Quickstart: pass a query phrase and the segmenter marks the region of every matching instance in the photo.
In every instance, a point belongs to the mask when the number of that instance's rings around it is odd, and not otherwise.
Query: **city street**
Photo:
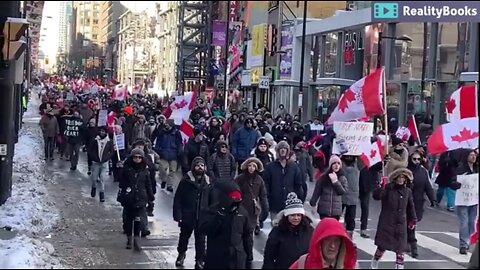
[[[82,153],[78,170],[73,172],[69,171],[69,162],[57,158],[47,166],[47,174],[53,178],[47,185],[48,190],[60,213],[60,221],[53,229],[50,240],[56,250],[53,256],[58,257],[63,266],[78,268],[173,268],[177,253],[176,249],[179,230],[172,218],[173,195],[159,188],[156,196],[154,217],[149,219],[149,224],[152,234],[142,241],[145,250],[139,254],[125,249],[126,238],[122,233],[121,207],[116,201],[117,185],[110,177],[106,185],[106,202],[102,204],[95,198],[90,197],[90,180],[87,174],[85,153]],[[427,207],[423,221],[418,225],[417,234],[420,258],[414,259],[407,255],[405,256],[406,268],[453,268],[458,269],[465,268],[470,256],[460,255],[458,251],[458,227],[456,215],[441,209],[432,209]],[[373,239],[362,239],[357,231],[353,237],[358,249],[358,259],[361,269],[369,268],[370,260],[376,249]],[[263,260],[263,251],[270,228],[268,220],[261,234],[254,237],[254,268],[261,268]],[[374,238],[380,204],[372,199],[370,209],[369,234]],[[394,268],[395,254],[387,251],[380,264],[380,268]],[[194,268],[194,250],[192,237],[185,263],[185,268]],[[25,119],[27,125],[35,125],[35,120]],[[314,183],[309,183],[310,194]],[[361,214],[357,209],[357,218]]]

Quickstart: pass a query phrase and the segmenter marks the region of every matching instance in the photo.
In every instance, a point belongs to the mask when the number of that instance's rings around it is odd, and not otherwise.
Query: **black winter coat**
[[[196,142],[194,138],[190,138],[184,148],[182,167],[182,169],[186,174],[191,168],[191,163],[195,157],[200,156],[206,161],[208,160],[209,154],[208,144],[204,141],[200,142],[201,143]]]
[[[207,235],[207,246],[205,264],[204,269],[246,269],[246,261],[253,261],[253,234],[248,221],[248,217],[245,209],[241,206],[233,212],[228,212],[221,215],[218,209],[205,211],[201,216],[200,231]]]
[[[308,253],[309,249],[309,244],[313,231],[313,227],[304,221],[296,228],[292,230],[289,226],[281,221],[280,225],[273,228],[268,237],[264,252],[264,260],[263,269],[287,269],[302,255]]]
[[[203,180],[200,184],[196,182],[194,177],[191,171],[189,171],[180,182],[175,193],[173,207],[173,219],[178,222],[181,221],[181,226],[187,226],[191,228],[196,228],[198,224],[200,213],[202,209],[207,209],[213,200],[211,196],[212,185],[209,178],[206,174]]]
[[[375,186],[379,183],[380,177],[380,172],[382,168],[382,163],[380,162],[376,164],[369,168],[368,167],[364,167],[360,172],[359,183],[359,193],[362,194],[368,193],[372,192]]]
[[[106,162],[111,159],[114,154],[114,149],[113,142],[109,139],[104,149],[103,153],[101,157],[99,157],[98,142],[101,139],[98,135],[91,143],[88,148],[87,150],[87,154],[93,162],[99,162],[101,163]]]
[[[412,190],[413,197],[413,201],[415,206],[415,210],[417,221],[421,221],[423,217],[425,200],[425,194],[432,204],[435,200],[434,190],[431,185],[429,176],[428,171],[421,165],[417,167],[411,166],[407,168],[412,171],[413,175],[413,183],[407,186]]]
[[[260,212],[256,213],[254,199],[258,200],[261,207],[261,211],[268,212],[269,208],[268,203],[266,190],[264,182],[260,175],[251,176],[247,173],[241,173],[235,180],[240,188],[242,195],[242,205],[245,209],[247,213],[249,218],[249,222],[252,228],[255,228]]]
[[[409,222],[416,223],[416,216],[412,193],[410,189],[404,185],[400,187],[393,183],[385,184],[385,190],[378,186],[373,192],[373,198],[376,200],[381,200],[382,204],[381,212],[379,218],[375,239],[375,245],[381,249],[396,252],[404,252],[407,247],[407,227]]]
[[[133,205],[122,205],[123,207],[130,208],[139,208],[146,207],[147,203],[155,200],[150,180],[150,176],[145,162],[143,161],[138,168],[135,168],[134,164],[131,158],[130,158],[125,161],[123,171],[119,180],[119,189],[125,189],[130,188],[134,194],[135,201]]]
[[[296,163],[288,161],[284,169],[278,160],[268,164],[263,173],[264,181],[267,189],[270,211],[275,212],[279,212],[285,208],[285,202],[288,193],[295,192],[300,199],[305,200],[304,191],[302,187],[304,180],[301,172]]]

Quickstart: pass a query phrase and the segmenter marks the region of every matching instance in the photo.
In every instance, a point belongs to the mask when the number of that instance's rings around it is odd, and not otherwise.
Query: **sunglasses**
[[[134,156],[131,158],[136,159],[143,159],[143,157],[141,156]]]
[[[412,158],[413,161],[421,161],[421,158]]]

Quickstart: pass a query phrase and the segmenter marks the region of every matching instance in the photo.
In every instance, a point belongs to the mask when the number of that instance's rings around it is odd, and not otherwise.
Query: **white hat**
[[[303,215],[305,214],[305,210],[304,210],[302,201],[297,197],[296,193],[292,192],[287,195],[287,199],[285,203],[284,216],[287,216],[295,214],[299,214]]]

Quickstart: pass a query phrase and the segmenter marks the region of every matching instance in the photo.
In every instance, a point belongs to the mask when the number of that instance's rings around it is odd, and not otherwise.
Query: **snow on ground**
[[[45,178],[44,169],[43,137],[39,125],[24,125],[19,135],[19,140],[15,147],[14,163],[13,164],[12,195],[0,209],[0,228],[7,226],[18,232],[18,236],[10,240],[0,240],[0,267],[11,268],[43,268],[58,263],[49,256],[54,251],[52,245],[43,241],[51,228],[58,220],[58,211],[53,203],[48,200],[45,184],[47,179]],[[32,101],[24,118],[25,122],[29,120],[38,123],[38,100],[32,90]]]

